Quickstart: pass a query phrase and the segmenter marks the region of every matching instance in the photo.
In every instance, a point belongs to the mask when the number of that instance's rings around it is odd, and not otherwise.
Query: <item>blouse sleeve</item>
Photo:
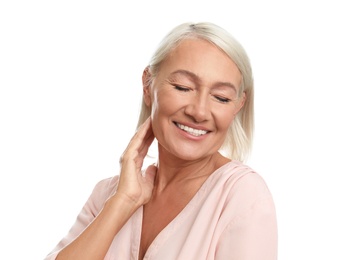
[[[221,260],[225,259],[234,260],[277,260],[277,223],[274,203],[271,195],[265,184],[259,176],[255,175],[250,179],[255,177],[259,179],[255,182],[248,180],[238,187],[237,186],[236,197],[239,201],[239,205],[246,205],[237,207],[235,217],[229,222],[223,231],[219,240],[218,246],[216,250],[216,260]]]
[[[68,233],[57,245],[46,257],[45,260],[54,260],[62,249],[74,240],[77,236],[81,234],[85,228],[89,225],[98,214],[104,205],[104,204],[108,198],[114,191],[116,189],[118,177],[112,177],[114,178],[104,179],[97,183],[88,199],[77,217],[75,222],[71,228]]]

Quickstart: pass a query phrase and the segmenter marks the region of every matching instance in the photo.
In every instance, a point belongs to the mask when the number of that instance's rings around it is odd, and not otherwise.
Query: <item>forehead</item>
[[[235,63],[231,60],[229,56],[216,46],[206,40],[194,38],[182,40],[169,54],[166,59],[162,63],[159,72],[160,76],[167,77],[176,71],[181,70],[188,71],[198,76],[202,80],[207,82],[218,81],[230,82],[236,86],[239,86],[241,81],[241,75],[239,70]]]

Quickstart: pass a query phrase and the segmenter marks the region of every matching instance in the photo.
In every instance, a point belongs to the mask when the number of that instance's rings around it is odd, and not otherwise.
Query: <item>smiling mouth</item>
[[[204,135],[208,133],[208,131],[196,129],[190,127],[177,123],[175,123],[177,127],[191,135],[196,136],[200,136]]]

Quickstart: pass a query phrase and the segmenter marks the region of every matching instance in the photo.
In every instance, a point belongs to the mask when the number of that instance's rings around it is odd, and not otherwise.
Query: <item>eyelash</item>
[[[220,96],[214,96],[219,102],[224,103],[228,103],[233,100],[231,100],[231,99],[219,97]]]
[[[188,88],[177,85],[174,85],[175,89],[181,91],[185,92],[189,92],[191,90]]]
[[[217,96],[214,96],[214,97],[217,101],[225,104],[231,102],[229,101],[233,101],[230,99]],[[177,85],[174,85],[174,88],[179,91],[185,92],[189,92],[191,89],[189,88]]]

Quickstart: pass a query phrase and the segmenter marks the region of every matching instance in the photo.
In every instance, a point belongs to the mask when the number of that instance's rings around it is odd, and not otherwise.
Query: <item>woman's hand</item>
[[[137,208],[149,201],[154,185],[154,180],[157,169],[155,166],[149,166],[143,176],[141,170],[143,161],[154,138],[150,118],[148,118],[144,124],[140,127],[128,145],[120,160],[121,168],[120,177],[117,192],[107,200],[103,208],[93,221],[69,244],[59,252],[58,259],[104,259],[114,238]]]
[[[154,184],[154,180],[157,169],[154,165],[149,166],[143,174],[141,169],[143,164],[144,159],[147,154],[148,150],[154,139],[150,118],[148,118],[139,128],[131,140],[121,157],[120,160],[121,169],[118,187],[115,196],[119,196],[128,202],[133,204],[137,207],[144,205],[150,200]]]

